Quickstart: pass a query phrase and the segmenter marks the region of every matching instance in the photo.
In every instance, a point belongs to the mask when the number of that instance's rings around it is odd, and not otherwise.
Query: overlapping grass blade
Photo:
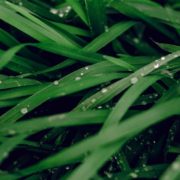
[[[87,26],[88,24],[88,19],[86,14],[81,3],[79,2],[81,1],[75,0],[66,0],[68,4],[69,5],[70,5],[77,14],[82,20]]]
[[[85,152],[89,151],[94,149],[116,141],[117,140],[122,140],[122,139],[127,137],[131,137],[140,132],[146,128],[153,125],[154,124],[159,122],[170,116],[180,114],[179,108],[180,102],[178,97],[177,99],[173,99],[165,103],[158,105],[153,108],[142,113],[125,120],[126,121],[122,123],[117,126],[117,125],[112,126],[105,129],[104,132],[97,135],[91,137],[59,153],[42,161],[37,164],[26,169],[22,171],[22,174],[26,175],[46,169],[62,165],[68,164],[72,161],[78,158],[83,156]],[[149,117],[151,120],[144,122],[144,117]],[[137,128],[136,124],[140,124]]]
[[[112,110],[109,114],[104,124],[103,123],[103,127],[99,133],[103,133],[108,127],[113,125],[118,124],[118,123],[126,113],[135,100],[139,97],[140,94],[159,79],[161,77],[145,77],[147,78],[143,79],[133,86],[128,90],[126,92],[120,99],[119,101]],[[123,142],[119,142],[111,144],[110,144],[108,148],[100,148],[87,157],[82,165],[79,166],[72,174],[70,179],[75,179],[83,177],[86,173],[86,179],[92,178],[94,174],[96,174],[100,167],[119,149],[123,146],[126,141],[125,139]],[[91,167],[91,171],[89,171],[89,166]],[[96,166],[93,165],[96,164]]]
[[[154,28],[168,37],[176,42],[176,38],[175,34],[174,34],[170,32],[169,31],[165,26],[155,21],[154,21],[149,17],[144,14],[144,12],[142,12],[131,6],[125,2],[122,2],[114,0],[113,2],[112,0],[111,6],[119,11],[124,14],[133,18],[137,18],[141,20],[142,20],[150,25]]]
[[[77,107],[77,109],[87,109],[95,107],[100,104],[102,104],[106,102],[124,90],[131,85],[134,84],[140,79],[147,75],[153,71],[158,69],[158,68],[175,59],[180,56],[180,52],[178,51],[175,53],[173,53],[159,59],[141,68],[133,73],[127,77],[114,83],[107,87],[106,88],[106,93],[98,92],[90,97],[88,98]],[[92,100],[95,99],[95,101]]]
[[[26,134],[28,131],[28,134],[32,134],[39,131],[50,128],[55,127],[59,127],[78,126],[98,124],[102,124],[107,117],[109,112],[108,110],[94,110],[92,111],[88,111],[80,113],[78,112],[73,112],[67,113],[51,116],[38,118],[12,124],[7,127],[8,126],[5,126],[0,129],[1,135],[7,135],[11,132],[14,132],[14,135],[19,134]],[[8,130],[11,129],[11,131]],[[37,123],[38,121],[38,125]]]
[[[105,5],[104,1],[98,0],[85,0],[85,4],[88,20],[89,24],[92,34],[96,36],[104,32],[106,28],[108,28],[107,26],[105,9]]]

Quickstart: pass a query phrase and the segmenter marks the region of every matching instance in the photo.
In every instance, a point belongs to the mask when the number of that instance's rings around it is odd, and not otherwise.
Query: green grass
[[[5,180],[25,179],[29,180],[44,179],[66,179],[70,180],[107,179],[145,179],[178,180],[180,176],[180,143],[178,138],[180,131],[180,87],[179,83],[180,59],[180,8],[178,0],[167,0],[160,3],[150,0],[57,0],[53,1],[34,0],[8,1],[0,0],[0,134],[0,179]]]

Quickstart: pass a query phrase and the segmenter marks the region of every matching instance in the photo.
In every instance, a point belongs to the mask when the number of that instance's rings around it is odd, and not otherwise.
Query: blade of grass
[[[0,129],[1,135],[7,135],[12,132],[14,132],[14,135],[19,134],[23,134],[28,132],[28,134],[32,134],[39,131],[49,128],[55,127],[59,127],[78,126],[98,124],[102,124],[106,118],[109,112],[108,110],[95,110],[91,111],[88,111],[80,113],[78,112],[73,112],[56,115],[45,117],[38,118],[24,121],[13,124],[9,124],[8,128],[6,125]],[[38,121],[38,125],[37,123]]]

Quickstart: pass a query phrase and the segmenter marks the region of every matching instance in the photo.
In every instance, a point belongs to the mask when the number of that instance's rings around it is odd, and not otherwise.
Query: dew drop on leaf
[[[59,81],[57,80],[53,82],[54,85],[58,85],[59,83]]]
[[[131,175],[130,176],[133,178],[137,178],[139,176],[135,173],[133,172],[129,174]]]
[[[157,62],[155,62],[154,67],[156,69],[160,67],[160,64]]]
[[[165,61],[165,57],[161,57],[162,62],[164,59]]]
[[[60,12],[58,15],[58,16],[62,18],[63,16],[64,18],[64,14]]]
[[[52,14],[58,14],[58,10],[53,8],[51,8],[50,11]]]
[[[81,80],[81,77],[76,77],[75,80],[77,81]]]
[[[105,88],[104,87],[101,91],[102,93],[106,93],[108,90]]]
[[[130,80],[132,84],[134,84],[138,82],[138,78],[136,77],[132,77],[134,78],[130,78],[132,79]]]
[[[96,99],[94,98],[90,101],[93,103],[97,102],[96,101]]]
[[[86,65],[85,70],[88,70],[90,68],[87,66]]]
[[[175,170],[179,170],[180,168],[180,163],[176,162],[172,164],[172,169]]]
[[[22,108],[21,111],[22,114],[24,114],[28,113],[28,109],[26,108]]]

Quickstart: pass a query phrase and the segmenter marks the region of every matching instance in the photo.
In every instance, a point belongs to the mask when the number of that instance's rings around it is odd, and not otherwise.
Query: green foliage
[[[179,84],[180,58],[180,7],[178,1],[164,1],[163,3],[147,0],[55,0],[49,1],[37,0],[0,0],[0,7],[0,126],[0,179],[8,180],[19,179],[66,179],[70,180],[87,179],[160,179],[164,180],[169,179],[175,180],[179,179],[180,160],[179,162],[180,144],[178,137],[180,130],[180,88]]]

